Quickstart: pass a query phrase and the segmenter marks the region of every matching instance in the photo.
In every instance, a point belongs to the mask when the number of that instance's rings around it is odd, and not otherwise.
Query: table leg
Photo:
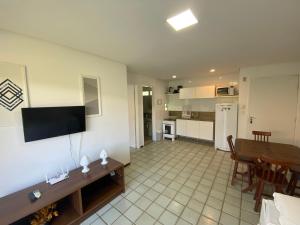
[[[255,187],[256,189],[257,183],[255,183],[257,182],[253,183],[253,177],[255,173],[254,171],[255,169],[256,168],[249,164],[247,165],[248,167],[248,186],[241,191],[244,193],[250,191],[252,191]]]

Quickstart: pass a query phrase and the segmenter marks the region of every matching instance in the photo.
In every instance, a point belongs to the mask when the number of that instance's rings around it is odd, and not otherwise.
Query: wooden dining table
[[[296,166],[300,166],[300,148],[296,146],[288,144],[277,143],[271,142],[262,142],[246,139],[237,138],[235,141],[235,149],[237,157],[243,160],[246,160],[255,163],[259,157],[263,156],[286,163],[288,166],[292,167]],[[256,184],[251,184],[242,191],[245,192],[253,189]]]

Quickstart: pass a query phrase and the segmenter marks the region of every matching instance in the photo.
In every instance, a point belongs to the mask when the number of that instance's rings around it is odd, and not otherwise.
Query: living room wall
[[[93,161],[99,158],[100,149],[106,149],[109,155],[125,164],[130,163],[129,144],[128,110],[127,87],[127,73],[125,65],[72,49],[36,39],[0,30],[0,61],[8,62],[27,66],[28,91],[31,107],[54,106],[64,106],[81,105],[80,82],[80,75],[86,75],[99,76],[101,81],[102,109],[102,116],[87,118],[87,132],[71,135],[71,146],[69,142],[69,136],[64,136],[26,143],[24,141],[21,121],[16,126],[6,127],[0,127],[0,197],[34,184],[43,181],[46,173],[50,174],[59,171],[60,167],[67,167],[72,170],[75,166],[69,150],[75,155],[80,150],[82,155],[87,155]],[[79,156],[77,162],[77,168]]]
[[[264,65],[244,68],[241,68],[239,78],[240,91],[239,102],[238,128],[238,137],[243,138],[252,138],[252,136],[249,136],[248,130],[249,116],[249,101],[250,95],[251,79],[259,77],[270,77],[286,75],[300,75],[300,62],[289,62],[283,63]],[[295,121],[295,129],[294,144],[300,147],[300,106],[299,101],[300,99],[299,82],[298,87],[298,103],[295,107],[297,111],[297,117]],[[276,102],[276,98],[271,100]]]

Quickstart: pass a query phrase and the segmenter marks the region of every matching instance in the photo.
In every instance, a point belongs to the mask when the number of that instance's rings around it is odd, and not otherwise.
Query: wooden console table
[[[52,203],[57,203],[57,209],[60,215],[52,220],[51,225],[73,225],[78,224],[101,208],[123,192],[125,191],[124,178],[124,166],[119,162],[109,158],[106,167],[103,167],[98,160],[89,165],[90,170],[87,176],[81,173],[82,168],[77,168],[69,173],[69,178],[59,183],[52,185],[43,182],[10,195],[0,198],[0,225],[17,224],[31,224],[25,222],[31,214]],[[42,193],[42,197],[33,203],[31,203],[28,197],[29,192],[39,189]]]

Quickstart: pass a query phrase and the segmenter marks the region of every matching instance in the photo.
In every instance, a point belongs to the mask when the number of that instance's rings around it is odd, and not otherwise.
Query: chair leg
[[[259,211],[259,207],[261,203],[263,190],[264,190],[264,182],[261,180],[260,179],[259,185],[257,187],[257,193],[256,198],[255,209],[253,209],[257,212]]]
[[[236,178],[238,166],[238,161],[235,161],[233,173],[232,178],[231,185],[235,184],[234,183],[234,179]]]
[[[293,173],[287,187],[286,191],[289,195],[291,193],[294,181],[295,181],[295,173]]]
[[[260,181],[258,181],[255,191],[255,193],[253,199],[254,200],[256,200],[258,195],[260,185]]]
[[[291,188],[290,194],[291,196],[295,195],[295,191],[298,181],[298,176],[299,175],[295,174]]]

